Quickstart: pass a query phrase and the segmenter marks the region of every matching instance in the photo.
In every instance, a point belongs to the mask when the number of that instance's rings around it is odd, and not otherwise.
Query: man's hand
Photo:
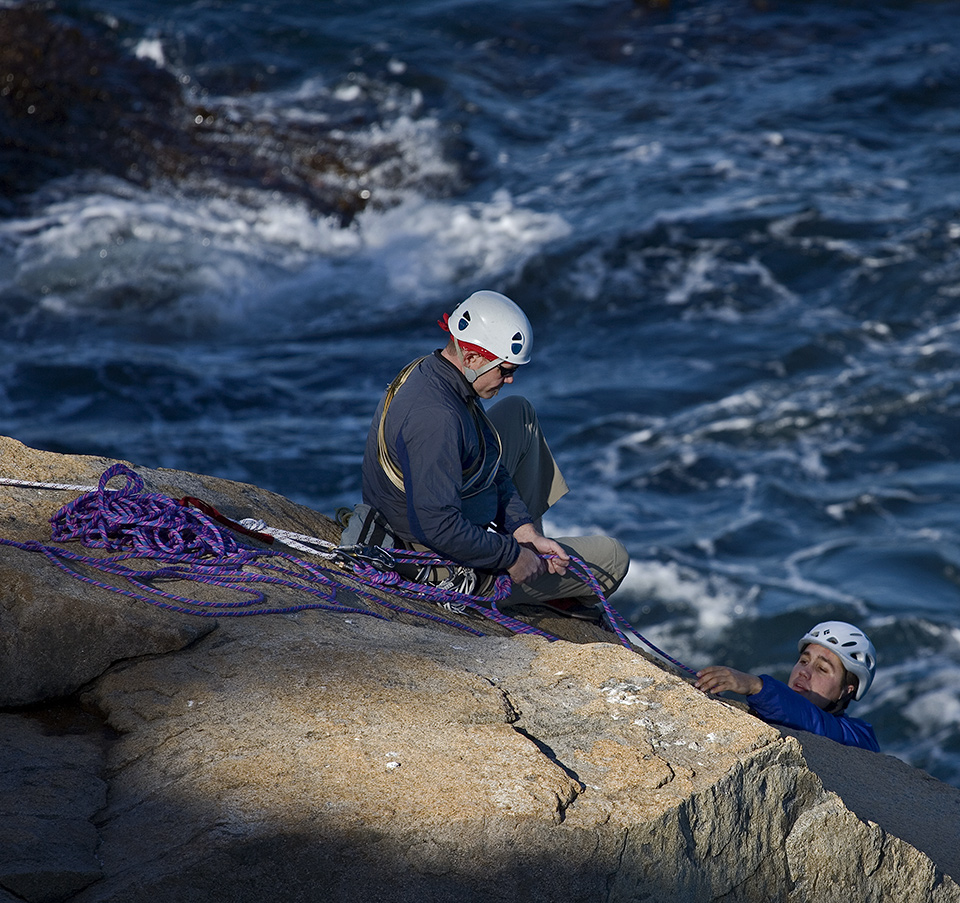
[[[521,545],[519,558],[507,570],[512,582],[517,585],[526,583],[538,577],[546,571],[546,563],[540,556],[525,545]]]
[[[541,534],[529,523],[517,528],[513,535],[521,545],[521,552],[516,562],[507,570],[514,583],[521,584],[536,578],[546,571],[559,575],[565,574],[570,562],[568,554],[559,543]],[[544,555],[557,556],[546,560],[540,556]]]
[[[697,673],[696,688],[708,693],[717,693],[729,691],[746,696],[759,693],[763,688],[762,680],[757,676],[722,666],[710,666]]]

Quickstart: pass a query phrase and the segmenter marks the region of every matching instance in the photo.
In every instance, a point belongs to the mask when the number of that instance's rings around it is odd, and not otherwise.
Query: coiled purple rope
[[[350,586],[332,577],[333,571],[276,550],[263,550],[243,545],[202,512],[163,495],[145,492],[142,477],[125,465],[117,463],[104,471],[97,488],[64,506],[51,518],[52,540],[62,543],[75,540],[87,547],[120,553],[109,557],[89,556],[34,541],[20,543],[0,538],[0,543],[39,553],[71,576],[92,585],[178,613],[212,617],[290,613],[313,608],[387,619],[376,611],[341,605],[337,599],[337,587],[345,588],[380,607],[440,623],[480,636],[483,632],[448,618],[403,607],[368,592],[363,586],[385,589],[406,599],[458,604],[516,633],[539,635],[553,642],[557,637],[499,611],[496,605],[510,594],[511,581],[506,573],[497,576],[491,596],[469,595],[407,580],[393,568],[380,568],[354,560],[352,577],[360,586]],[[696,673],[631,630],[625,620],[607,601],[604,592],[584,562],[573,556],[568,570],[581,578],[600,599],[609,624],[625,647],[632,648],[624,630],[628,630],[664,659],[692,674]],[[187,597],[160,589],[154,584],[163,580],[192,582],[233,590],[243,599],[217,602]],[[314,601],[269,608],[262,587],[271,585],[300,590],[314,597]],[[433,553],[394,549],[384,551],[395,564],[450,565]],[[82,567],[125,579],[130,588],[95,579],[82,572]],[[146,570],[127,563],[145,559],[161,562],[161,566]],[[108,491],[107,484],[118,475],[127,478],[123,488]]]
[[[59,510],[51,519],[52,539],[58,542],[77,540],[89,548],[101,548],[113,551],[133,550],[152,557],[157,553],[173,554],[186,558],[210,554],[225,558],[241,553],[241,546],[230,534],[226,534],[207,516],[194,509],[178,505],[166,496],[144,492],[144,482],[138,474],[123,464],[114,464],[101,475],[96,491],[82,495]],[[121,489],[107,492],[107,484],[116,476],[126,476],[126,483]]]
[[[368,609],[344,606],[337,599],[338,586],[355,593],[378,607],[451,626],[481,637],[483,632],[448,618],[403,607],[366,591],[362,586],[351,586],[332,577],[334,571],[299,559],[285,552],[257,549],[243,545],[202,512],[181,505],[166,496],[144,492],[142,478],[124,464],[115,464],[104,472],[95,491],[82,495],[59,510],[51,519],[52,537],[57,542],[76,540],[86,546],[120,553],[109,557],[90,556],[34,541],[22,542],[0,539],[1,544],[39,553],[69,575],[91,585],[179,613],[211,617],[289,613],[313,608],[387,619],[384,615]],[[155,583],[176,580],[205,584],[238,592],[243,599],[217,603],[161,590]],[[310,593],[315,600],[281,607],[268,607],[263,587],[275,585]],[[543,633],[525,623],[498,613],[494,620],[516,632]],[[125,579],[129,588],[87,576],[85,569]],[[127,479],[120,490],[107,490],[107,484],[119,475]],[[161,566],[147,569],[130,564],[145,559],[160,562]],[[372,586],[390,586],[389,576],[367,581]],[[354,576],[361,585],[368,573],[360,567]],[[394,574],[402,595],[404,590],[402,578]],[[406,591],[407,598],[420,598],[423,594]]]

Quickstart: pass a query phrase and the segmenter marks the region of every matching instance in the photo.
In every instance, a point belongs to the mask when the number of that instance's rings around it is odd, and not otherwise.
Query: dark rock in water
[[[16,200],[54,179],[78,172],[92,171],[116,176],[138,186],[153,187],[168,181],[180,190],[231,195],[267,191],[302,200],[319,214],[335,216],[345,225],[370,202],[383,203],[375,197],[379,188],[386,192],[404,180],[400,149],[387,139],[374,147],[353,137],[375,114],[350,108],[325,111],[323,130],[314,122],[291,122],[275,117],[261,117],[236,105],[226,110],[204,99],[195,88],[188,92],[175,75],[152,62],[130,55],[106,26],[75,19],[50,4],[33,3],[0,10],[0,204],[12,211]],[[384,165],[396,156],[397,166]]]
[[[0,159],[0,188],[7,197],[22,194],[49,180],[89,166],[139,182],[146,180],[152,166],[142,165],[151,138],[160,138],[168,145],[170,124],[184,114],[175,77],[151,64],[124,55],[105,35],[95,35],[46,4],[32,4],[20,7],[0,9],[0,132],[3,150]],[[163,155],[156,162],[163,166]]]

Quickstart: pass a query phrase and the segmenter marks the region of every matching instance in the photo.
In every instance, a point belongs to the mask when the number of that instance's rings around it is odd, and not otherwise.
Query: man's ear
[[[488,362],[486,358],[474,351],[470,350],[464,350],[463,355],[464,366],[468,369],[476,371],[482,368]]]

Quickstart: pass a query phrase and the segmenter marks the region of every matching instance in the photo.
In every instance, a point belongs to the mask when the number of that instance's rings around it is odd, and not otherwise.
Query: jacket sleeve
[[[767,675],[760,675],[763,685],[760,692],[746,697],[747,702],[755,713],[765,721],[810,732],[827,737],[845,745],[858,747],[879,752],[879,745],[872,727],[864,721],[844,715],[835,715],[825,712],[800,694],[792,690],[785,684]]]
[[[453,561],[481,569],[505,570],[515,562],[520,553],[520,546],[513,537],[491,532],[475,525],[464,516],[461,503],[462,477],[460,421],[441,409],[422,408],[417,410],[416,421],[402,425],[397,436],[396,450],[405,485],[407,513],[411,531],[419,542],[432,548]]]

